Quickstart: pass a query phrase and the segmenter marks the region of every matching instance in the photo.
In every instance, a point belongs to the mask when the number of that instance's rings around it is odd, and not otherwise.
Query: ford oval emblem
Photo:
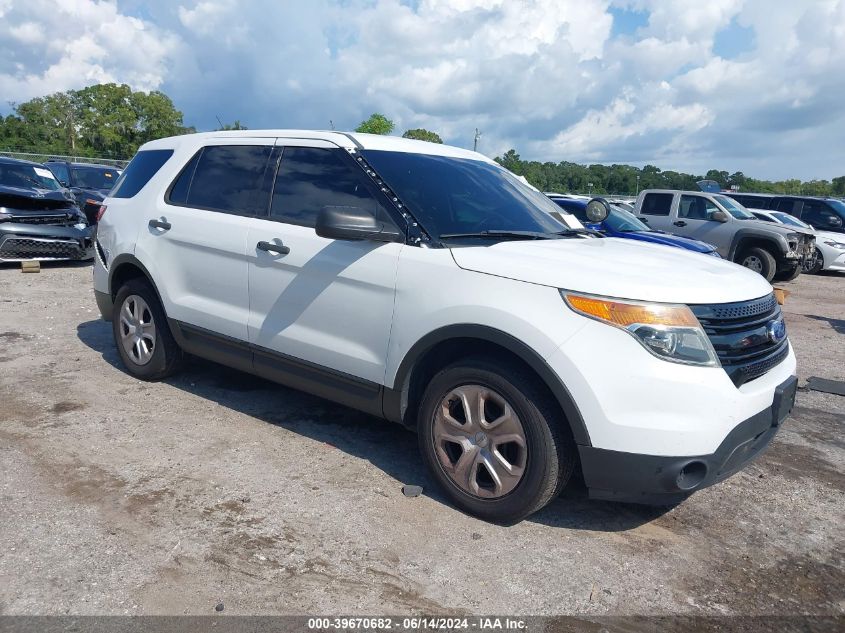
[[[786,326],[782,318],[775,321],[768,322],[767,331],[769,339],[776,344],[782,342],[786,337]]]

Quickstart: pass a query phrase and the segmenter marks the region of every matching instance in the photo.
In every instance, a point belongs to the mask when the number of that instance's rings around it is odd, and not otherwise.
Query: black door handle
[[[161,229],[164,231],[171,230],[171,226],[170,222],[153,219],[148,222],[149,227],[154,228]]]
[[[675,221],[674,224],[675,226],[682,227],[686,226],[687,224],[685,221],[681,220],[679,221]]]
[[[287,254],[290,252],[290,248],[286,246],[265,241],[259,241],[257,244],[257,249],[262,251],[269,252],[275,252],[279,254]]]

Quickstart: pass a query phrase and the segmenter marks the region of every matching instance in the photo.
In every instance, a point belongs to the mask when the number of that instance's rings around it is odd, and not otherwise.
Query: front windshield
[[[610,213],[604,222],[611,229],[618,232],[629,232],[650,231],[651,229],[644,223],[627,211],[612,205]]]
[[[780,212],[771,212],[771,215],[781,222],[781,223],[798,227],[807,229],[811,228],[809,225],[798,219],[786,213]]]
[[[74,175],[74,182],[79,188],[111,190],[119,175],[116,169],[99,167],[75,166],[72,168]]]
[[[514,231],[552,234],[564,231],[568,228],[553,217],[551,213],[560,213],[561,209],[545,196],[525,185],[509,172],[497,165],[477,160],[393,151],[363,150],[362,154],[374,169],[409,208],[429,234],[436,239],[447,234],[476,233],[486,231]]]
[[[30,189],[35,188],[56,191],[61,189],[61,185],[47,168],[42,167],[25,163],[0,163],[0,185]]]
[[[829,199],[825,201],[834,209],[835,209],[838,214],[845,220],[845,204],[841,200],[835,199]]]
[[[756,219],[754,215],[751,213],[743,206],[734,200],[726,196],[717,195],[712,197],[718,202],[734,217],[738,219]]]

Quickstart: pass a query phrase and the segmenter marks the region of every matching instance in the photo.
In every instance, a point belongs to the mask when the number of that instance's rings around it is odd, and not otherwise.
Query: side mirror
[[[728,221],[728,216],[725,212],[721,210],[717,210],[712,213],[709,219],[723,223]]]
[[[601,223],[607,218],[610,213],[610,207],[607,201],[602,198],[593,198],[587,203],[585,212],[590,223]]]
[[[325,206],[318,214],[315,227],[317,235],[325,238],[341,240],[368,240],[382,242],[395,242],[404,240],[404,234],[391,222],[379,221],[368,211],[358,207],[344,206]]]
[[[835,228],[841,228],[843,225],[843,221],[841,218],[835,217],[828,217],[828,226]]]

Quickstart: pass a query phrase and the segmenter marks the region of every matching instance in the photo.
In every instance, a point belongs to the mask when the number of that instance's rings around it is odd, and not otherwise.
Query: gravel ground
[[[413,435],[393,425],[210,363],[195,361],[179,377],[155,384],[137,382],[121,371],[108,324],[100,320],[91,293],[90,266],[50,265],[39,274],[21,274],[16,266],[0,266],[0,614],[212,614],[218,602],[235,614],[426,613],[773,615],[845,613],[844,532],[845,397],[799,389],[796,409],[768,452],[743,472],[669,510],[586,500],[576,484],[539,514],[511,528],[488,524],[456,512],[435,489],[422,468]],[[845,381],[845,275],[803,276],[791,284],[785,312],[803,383],[810,375]],[[403,483],[422,484],[422,497],[403,497]]]

